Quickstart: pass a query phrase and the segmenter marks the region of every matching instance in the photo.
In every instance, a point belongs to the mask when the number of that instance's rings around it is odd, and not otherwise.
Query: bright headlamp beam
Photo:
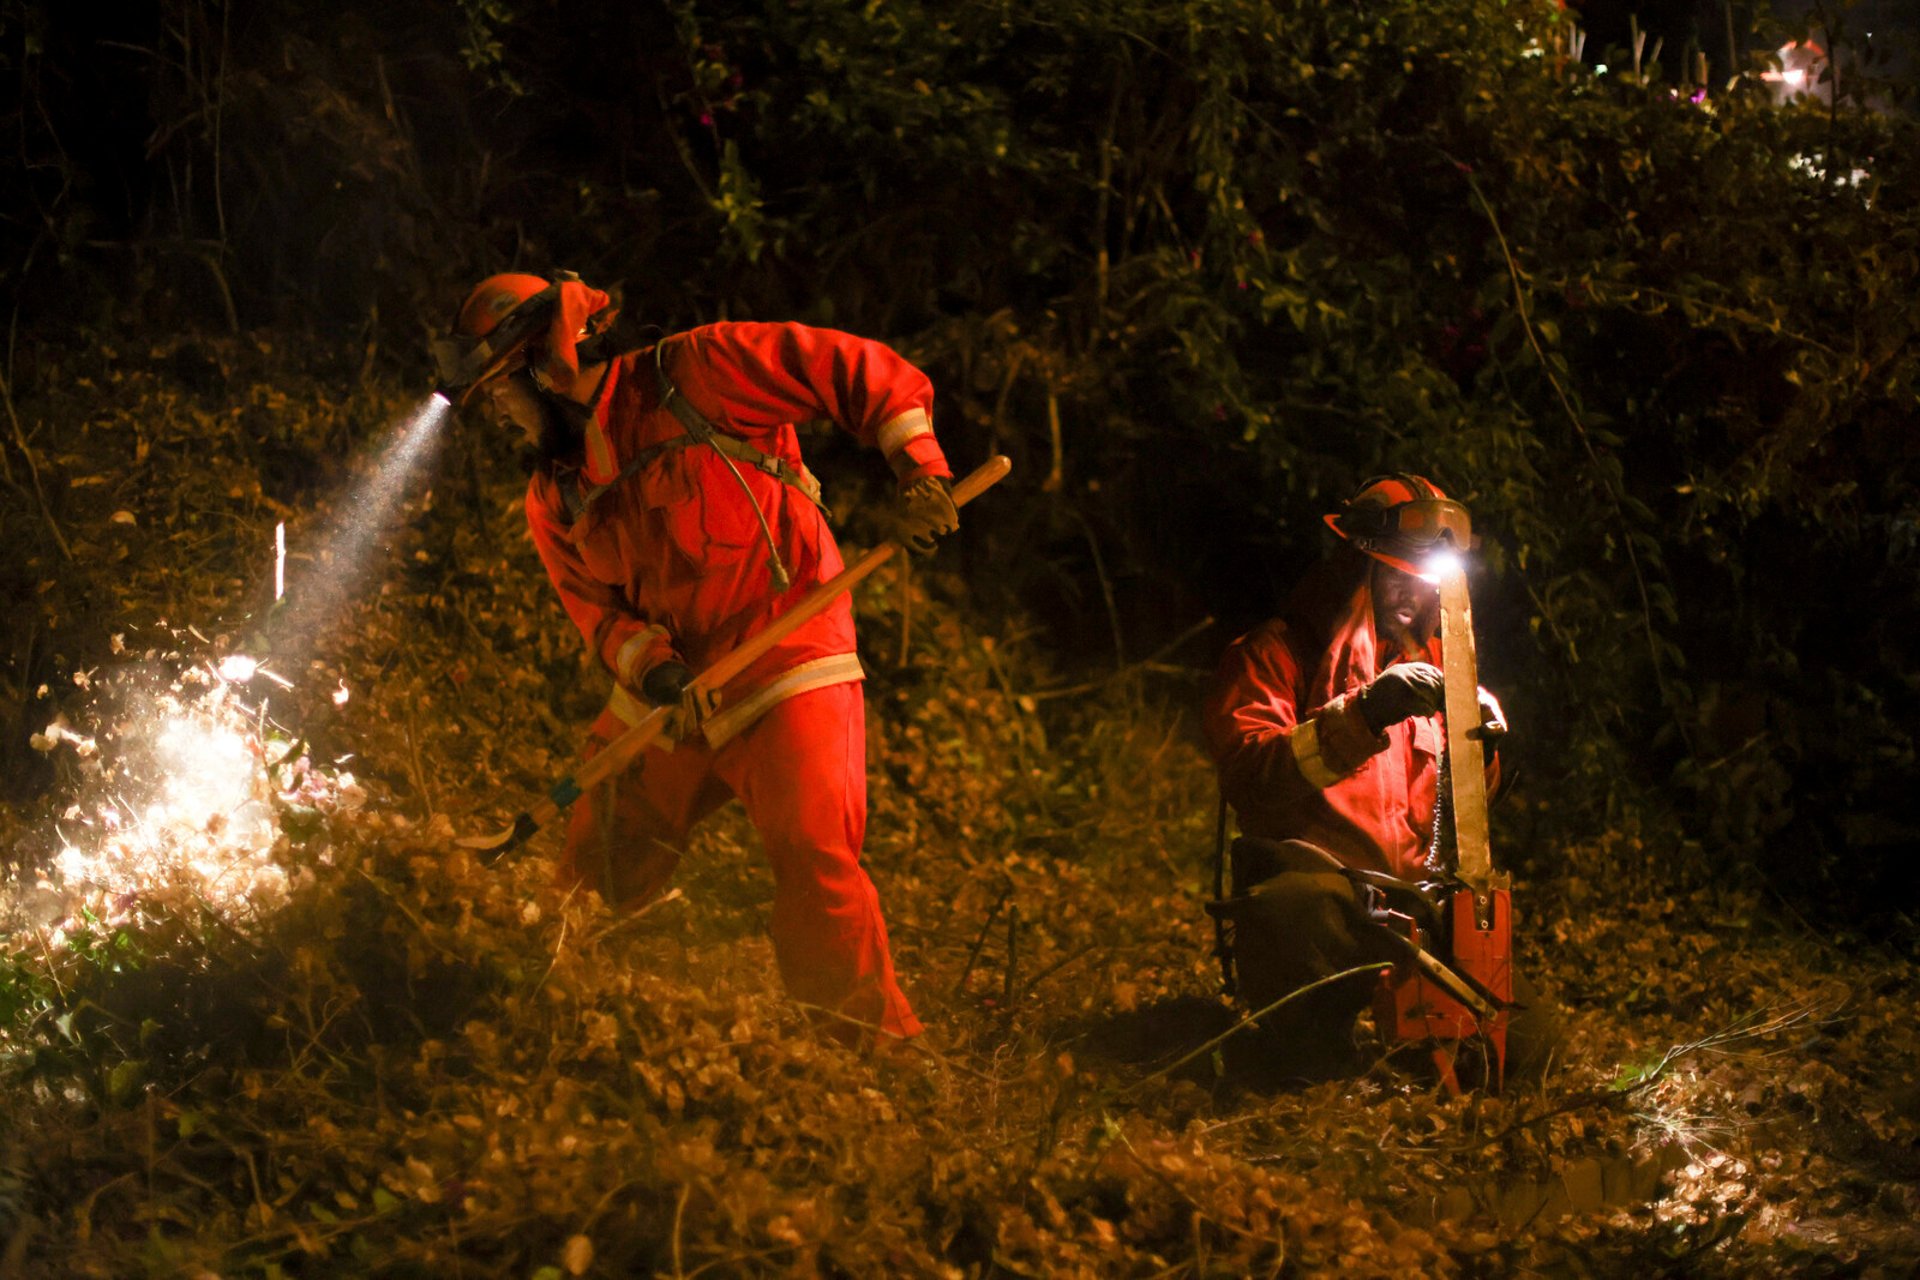
[[[300,582],[290,585],[287,610],[274,629],[289,642],[310,644],[314,635],[337,615],[349,592],[359,587],[369,571],[370,552],[390,534],[409,473],[427,457],[452,409],[452,402],[439,392],[425,397],[402,425],[373,468],[341,502],[327,540]]]
[[[1465,572],[1465,561],[1459,552],[1450,546],[1443,546],[1425,555],[1422,561],[1420,577],[1430,582],[1437,583],[1449,577]]]

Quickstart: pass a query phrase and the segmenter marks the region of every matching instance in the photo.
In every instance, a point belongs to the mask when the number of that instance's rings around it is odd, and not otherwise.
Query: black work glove
[[[640,689],[642,696],[654,706],[674,706],[681,702],[692,679],[692,673],[684,663],[668,659],[659,663],[650,669],[642,679]]]
[[[951,496],[949,481],[943,477],[927,476],[917,480],[901,491],[902,512],[899,537],[902,544],[915,553],[926,554],[933,550],[936,538],[955,532],[959,524],[958,510]]]
[[[1358,710],[1369,729],[1377,735],[1390,726],[1413,716],[1431,715],[1441,710],[1444,704],[1445,687],[1444,676],[1440,668],[1428,663],[1413,662],[1392,665],[1360,691],[1357,700]]]
[[[1508,733],[1509,727],[1498,699],[1483,686],[1476,689],[1480,716],[1480,725],[1466,736],[1472,739],[1489,742],[1502,738]]]

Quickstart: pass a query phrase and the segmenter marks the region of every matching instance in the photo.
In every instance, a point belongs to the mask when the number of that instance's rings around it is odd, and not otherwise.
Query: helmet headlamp
[[[557,271],[546,286],[514,303],[486,332],[477,336],[458,333],[435,340],[431,345],[441,394],[458,406],[464,406],[481,386],[526,364],[528,344],[549,327],[564,284],[581,282],[573,271]]]

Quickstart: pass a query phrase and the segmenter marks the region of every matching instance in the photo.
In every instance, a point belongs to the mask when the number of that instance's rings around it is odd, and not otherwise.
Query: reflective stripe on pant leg
[[[847,683],[809,691],[782,702],[719,753],[715,768],[741,799],[760,836],[775,877],[775,899],[770,930],[786,989],[798,1000],[828,1008],[901,1037],[916,1034],[922,1029],[896,979],[878,895],[859,860],[866,819],[864,704],[861,684]]]

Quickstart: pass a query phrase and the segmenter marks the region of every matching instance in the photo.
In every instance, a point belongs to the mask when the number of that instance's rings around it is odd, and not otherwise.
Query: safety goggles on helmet
[[[1471,544],[1471,522],[1469,513],[1463,505],[1448,498],[1412,500],[1388,507],[1351,508],[1340,517],[1340,530],[1362,550],[1402,550],[1423,551],[1449,540],[1456,550],[1466,550]]]
[[[441,393],[458,405],[463,405],[481,385],[513,370],[515,357],[523,358],[528,341],[546,327],[560,288],[557,281],[522,301],[485,335],[476,337],[458,335],[441,338],[432,344]]]
[[[1423,573],[1422,562],[1433,553],[1447,548],[1463,554],[1472,547],[1471,519],[1466,508],[1423,477],[1404,473],[1370,479],[1343,509],[1324,518],[1329,527],[1367,555],[1410,573]]]
[[[581,279],[572,271],[559,271],[546,286],[522,299],[483,335],[457,334],[435,340],[431,346],[439,382],[438,392],[458,406],[464,406],[480,387],[525,365],[528,343],[550,325],[563,284]]]

